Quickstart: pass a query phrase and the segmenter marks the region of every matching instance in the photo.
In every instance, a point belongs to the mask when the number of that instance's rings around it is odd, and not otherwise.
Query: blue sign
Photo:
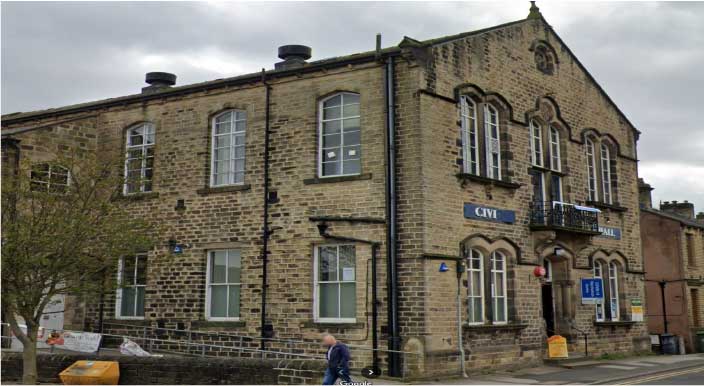
[[[581,278],[581,290],[582,304],[592,304],[603,303],[604,294],[603,287],[603,278]]]
[[[181,254],[183,252],[183,248],[182,246],[177,244],[177,245],[174,246],[173,251],[174,254]]]
[[[512,224],[515,222],[515,212],[513,211],[494,208],[468,203],[464,203],[464,217],[467,218],[498,222]]]
[[[619,228],[607,227],[603,226],[599,226],[599,230],[602,234],[601,233],[600,237],[612,238],[613,239],[620,240],[621,238],[621,229]]]

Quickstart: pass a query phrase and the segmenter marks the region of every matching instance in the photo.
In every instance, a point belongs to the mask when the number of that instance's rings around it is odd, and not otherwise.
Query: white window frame
[[[206,293],[205,316],[206,320],[215,321],[239,321],[241,317],[241,300],[242,296],[241,273],[240,274],[240,282],[229,282],[229,258],[230,252],[236,251],[236,252],[240,253],[240,272],[242,272],[242,254],[240,249],[218,249],[216,250],[208,250],[207,255],[206,284]],[[224,287],[236,286],[240,286],[240,315],[235,317],[211,317],[211,309],[212,287],[214,286],[226,286]],[[226,274],[225,283],[211,284],[212,262],[215,252],[226,252]],[[229,307],[229,303],[230,290],[226,291],[227,296],[226,301],[227,306]]]
[[[469,325],[480,325],[485,323],[486,317],[486,309],[484,289],[484,256],[479,250],[469,248],[469,255],[467,258],[467,282],[468,286],[467,293],[467,301],[468,313],[467,320]],[[480,299],[481,309],[480,320],[474,322],[472,319],[474,315],[474,303],[472,299]],[[479,294],[473,294],[473,275],[474,271],[479,273]],[[473,268],[472,260],[479,260],[479,268]]]
[[[599,195],[597,172],[596,156],[595,151],[596,151],[594,143],[591,139],[587,138],[585,142],[586,142],[587,172],[588,180],[588,185],[589,201],[598,201]]]
[[[601,158],[602,180],[602,187],[604,202],[610,205],[613,201],[612,196],[611,171],[610,168],[610,150],[606,144],[602,143],[601,146]]]
[[[557,174],[552,174],[550,178],[550,184],[551,188],[550,192],[552,196],[553,183],[555,182],[555,178],[556,179],[558,183],[559,200],[555,200],[554,197],[551,197],[553,201],[557,201],[562,202],[564,201],[563,188],[563,181],[562,176],[561,176]]]
[[[495,251],[490,254],[491,276],[492,321],[493,324],[507,324],[509,319],[508,310],[507,268],[507,255],[499,251]],[[500,274],[502,279],[501,284],[503,288],[503,296],[496,296],[496,274]],[[504,314],[505,320],[498,321],[497,316],[495,311],[499,304],[501,300],[504,310]],[[497,268],[495,255],[499,254],[502,258],[502,266]]]
[[[314,268],[313,272],[314,276],[314,294],[313,298],[314,314],[314,321],[320,323],[356,323],[357,319],[356,317],[357,311],[356,303],[357,301],[357,248],[355,244],[321,244],[314,246]],[[338,272],[339,270],[339,249],[344,246],[351,246],[355,248],[355,280],[351,281],[342,281],[339,277],[337,281],[327,281],[321,282],[319,279],[319,249],[325,247],[337,247],[337,254]],[[340,298],[342,292],[339,284],[344,283],[349,283],[351,282],[355,284],[355,318],[344,318],[340,317],[336,318],[320,317],[319,314],[320,284],[333,283],[338,283],[338,315],[341,304]]]
[[[611,261],[608,266],[609,272],[609,302],[611,317],[611,321],[618,321],[620,318],[620,309],[618,287],[618,268],[615,262]]]
[[[43,190],[47,192],[51,192],[52,186],[61,186],[65,188],[69,187],[71,183],[71,173],[69,169],[61,165],[45,162],[41,162],[32,165],[32,169],[30,171],[30,184],[38,184],[43,186]],[[32,178],[32,175],[35,171],[34,167],[43,165],[46,165],[47,167],[46,181],[39,179]],[[65,175],[66,177],[66,183],[52,183],[52,177],[54,174]],[[65,173],[60,173],[55,169],[60,169],[58,168],[65,170]]]
[[[153,191],[154,175],[154,163],[152,163],[152,175],[149,181],[151,186],[149,190],[146,191],[145,176],[147,168],[148,150],[155,147],[155,141],[156,137],[155,128],[153,124],[149,122],[144,122],[132,126],[127,129],[125,133],[125,157],[124,172],[125,182],[123,188],[123,194],[127,195],[151,192]],[[141,149],[141,178],[139,182],[139,191],[128,192],[128,185],[130,185],[128,174],[129,169],[130,151]],[[133,130],[144,127],[143,139],[143,143],[138,145],[130,145],[130,134]],[[151,135],[152,139],[152,143],[148,143],[148,139]],[[153,151],[152,156],[152,162],[154,162],[155,155]]]
[[[493,106],[489,104],[484,104],[484,124],[486,143],[487,177],[497,180],[501,180],[502,176],[501,165],[500,126],[498,110]],[[492,135],[495,127],[496,136]],[[496,156],[496,160],[494,160],[494,156]]]
[[[246,146],[247,120],[247,111],[240,109],[230,109],[219,113],[211,119],[211,153],[210,174],[209,183],[210,187],[236,186],[245,184],[246,176]],[[226,160],[229,161],[228,178],[227,182],[218,184],[216,182],[216,137],[230,136],[229,153],[229,158]],[[229,133],[216,134],[216,123],[217,119],[226,114],[232,114],[231,127]],[[243,177],[241,182],[235,182],[235,176],[236,172],[234,169],[235,162],[240,160],[244,163],[243,170]],[[237,147],[243,147],[242,157],[235,157],[235,152]],[[244,129],[237,132],[237,123],[244,122]],[[243,137],[243,143],[237,146],[235,137]],[[240,113],[245,118],[239,119],[237,118]],[[226,149],[224,147],[217,149]]]
[[[530,129],[530,137],[531,159],[531,163],[536,166],[543,167],[543,158],[542,135],[542,129],[541,125],[537,122],[531,118],[529,125]]]
[[[361,94],[350,92],[340,92],[329,96],[319,101],[318,110],[318,178],[326,178],[350,176],[356,176],[361,174],[362,170],[362,162],[361,149],[362,145],[361,130]],[[341,151],[339,155],[340,159],[340,174],[323,175],[324,170],[323,141],[324,132],[323,130],[325,122],[340,120],[342,125],[340,136],[340,144],[339,148],[344,151],[345,144],[344,143],[344,119],[360,119],[360,128],[359,126],[360,137],[359,145],[360,151],[359,159],[360,167],[359,172],[353,173],[344,173],[344,156]],[[340,117],[324,120],[324,115],[325,103],[329,100],[341,95]],[[359,115],[344,116],[344,95],[356,95],[359,99]]]
[[[477,121],[477,104],[468,95],[462,95],[460,101],[460,107],[464,163],[463,168],[465,173],[476,175],[480,175],[479,148],[478,149],[479,140]]]
[[[560,134],[558,129],[551,125],[550,125],[549,129],[550,133],[550,165],[552,170],[559,172],[561,172],[561,164],[560,141]]]
[[[145,270],[148,270],[148,259],[147,254],[137,254],[137,255],[126,257],[121,257],[118,261],[118,275],[117,279],[118,287],[116,291],[115,314],[115,318],[121,320],[145,320],[144,316],[123,316],[121,312],[123,293],[123,289],[122,284],[124,280],[124,269],[125,265],[124,258],[135,259],[135,271],[133,273],[136,282],[138,263],[136,259],[145,259]],[[146,316],[146,274],[148,271],[145,274],[145,284],[136,284],[128,287],[145,287],[145,314]],[[137,302],[135,299],[135,315],[137,308]]]
[[[602,278],[602,293],[606,286],[603,284],[604,279],[603,270],[604,269],[603,265],[601,261],[595,261],[593,271],[593,278]],[[605,321],[605,305],[603,300],[602,303],[595,303],[595,318],[597,322],[601,322]]]

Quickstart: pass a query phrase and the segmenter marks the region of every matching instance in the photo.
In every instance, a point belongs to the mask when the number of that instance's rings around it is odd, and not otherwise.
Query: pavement
[[[540,366],[513,371],[499,372],[486,375],[478,375],[467,378],[454,378],[432,379],[410,383],[414,384],[483,385],[510,385],[514,384],[529,385],[604,384],[695,384],[704,385],[704,354],[688,354],[690,355],[655,356],[643,356],[614,360],[586,360],[581,363],[572,363],[569,368],[554,365]],[[373,385],[389,385],[402,383],[384,379],[370,380]]]

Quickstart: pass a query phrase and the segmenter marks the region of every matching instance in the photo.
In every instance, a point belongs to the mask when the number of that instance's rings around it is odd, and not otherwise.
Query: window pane
[[[245,166],[245,162],[242,158],[241,160],[235,160],[234,163],[234,171],[239,172],[244,171]]]
[[[211,292],[210,317],[226,317],[227,313],[227,286],[221,285],[217,285],[215,286],[211,286]]]
[[[495,296],[496,296],[500,297],[504,295],[503,274],[499,273],[496,273],[494,278],[495,282]]]
[[[222,134],[229,133],[231,129],[231,124],[229,121],[220,123],[216,121],[215,128],[215,133],[218,134]]]
[[[123,316],[134,316],[135,298],[135,287],[123,287],[122,290],[121,306],[120,315]]]
[[[240,313],[240,285],[230,285],[229,288],[229,296],[228,313],[228,317],[239,317]]]
[[[358,104],[360,100],[359,99],[359,95],[357,94],[347,93],[343,95],[344,99],[344,101],[343,101],[345,105],[350,104],[356,103]]]
[[[323,134],[336,134],[340,132],[341,130],[342,125],[342,121],[338,120],[333,121],[323,122]]]
[[[340,313],[341,313],[340,317],[345,318],[355,318],[356,302],[355,283],[345,283],[340,285],[340,303]]]
[[[241,259],[240,252],[236,250],[230,250],[228,256],[228,278],[227,276],[228,283],[240,283],[241,265]]]
[[[133,131],[130,136],[129,139],[129,146],[133,146],[142,145],[144,142],[143,136],[139,133],[137,133]]]
[[[225,251],[217,251],[211,253],[211,283],[225,283],[226,277],[226,267],[227,257]]]
[[[473,305],[473,315],[471,315],[471,321],[474,322],[479,322],[483,321],[483,310],[482,299],[479,297],[475,298],[472,298]]]
[[[343,158],[344,160],[353,159],[359,159],[361,156],[361,150],[359,145],[355,146],[344,147],[343,152]]]
[[[216,119],[216,125],[221,124],[225,124],[229,125],[231,120],[233,119],[233,113],[232,111],[228,111],[219,115]]]
[[[479,271],[472,271],[471,274],[471,292],[473,296],[480,296],[481,294],[481,272]]]
[[[339,277],[338,275],[340,281],[355,281],[355,247],[346,245],[339,247]]]
[[[360,119],[358,118],[353,118],[351,119],[345,119],[343,123],[344,129],[345,132],[352,131],[360,130]]]
[[[221,136],[216,136],[215,139],[215,147],[218,148],[229,147],[230,145],[230,136],[228,135],[223,135]]]
[[[235,145],[244,145],[245,141],[245,136],[240,134],[241,135],[235,135],[234,137],[234,141]]]
[[[143,285],[147,284],[146,283],[146,270],[147,260],[146,256],[139,256],[137,259],[137,267],[136,280],[136,284]]]
[[[218,160],[225,160],[229,159],[230,155],[230,153],[229,148],[226,148],[222,149],[216,149],[215,152],[215,159]]]
[[[216,174],[226,173],[229,172],[229,168],[230,162],[228,161],[216,161],[215,164],[215,170]]]
[[[233,177],[234,177],[233,183],[240,183],[244,182],[244,172],[235,172]]]
[[[144,311],[145,306],[144,303],[145,291],[145,287],[137,287],[136,289],[137,293],[136,306],[136,315],[134,316],[144,316]]]
[[[337,274],[337,247],[333,246],[334,247],[319,247],[319,281],[334,281],[338,280]]]
[[[122,285],[135,285],[135,257],[123,258],[122,281]]]
[[[215,185],[220,185],[227,184],[228,182],[228,174],[217,174],[215,178]]]
[[[345,105],[343,109],[343,112],[345,117],[354,116],[359,116],[360,114],[360,109],[359,104],[354,104],[350,105]]]
[[[319,317],[324,318],[338,318],[338,295],[339,285],[336,283],[319,284]]]
[[[244,121],[239,121],[235,123],[235,132],[244,132],[246,129],[246,122]]]
[[[323,175],[326,176],[332,175],[336,175],[341,173],[340,169],[341,165],[340,162],[328,162],[323,164]]]
[[[244,158],[245,154],[245,147],[243,146],[236,146],[234,150],[234,157],[237,158]]]
[[[323,152],[323,160],[324,162],[335,161],[339,160],[339,155],[340,151],[336,148],[331,148],[333,149],[325,149]]]
[[[322,145],[324,149],[332,147],[336,147],[340,145],[340,135],[338,134],[334,134],[332,135],[324,135],[323,138],[323,145]]]
[[[506,321],[506,312],[504,305],[503,298],[497,298],[495,302],[495,311],[494,313],[495,317],[495,321],[501,322]]]
[[[344,137],[344,144],[348,146],[351,145],[356,145],[360,144],[361,139],[360,136],[361,132],[359,131],[355,131],[351,132],[345,132]]]
[[[323,119],[326,120],[333,119],[337,119],[341,117],[341,107],[333,107],[331,108],[324,108],[323,113]]]
[[[341,94],[333,97],[324,102],[324,107],[327,107],[338,106],[341,104],[342,96]]]
[[[343,174],[358,174],[361,172],[361,168],[360,161],[359,159],[355,160],[350,160],[344,161],[343,170]]]

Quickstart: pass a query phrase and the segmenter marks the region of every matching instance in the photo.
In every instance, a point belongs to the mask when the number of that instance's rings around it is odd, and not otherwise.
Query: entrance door
[[[554,312],[553,299],[552,284],[548,282],[542,286],[542,307],[543,317],[546,323],[547,337],[555,335],[555,327]]]

